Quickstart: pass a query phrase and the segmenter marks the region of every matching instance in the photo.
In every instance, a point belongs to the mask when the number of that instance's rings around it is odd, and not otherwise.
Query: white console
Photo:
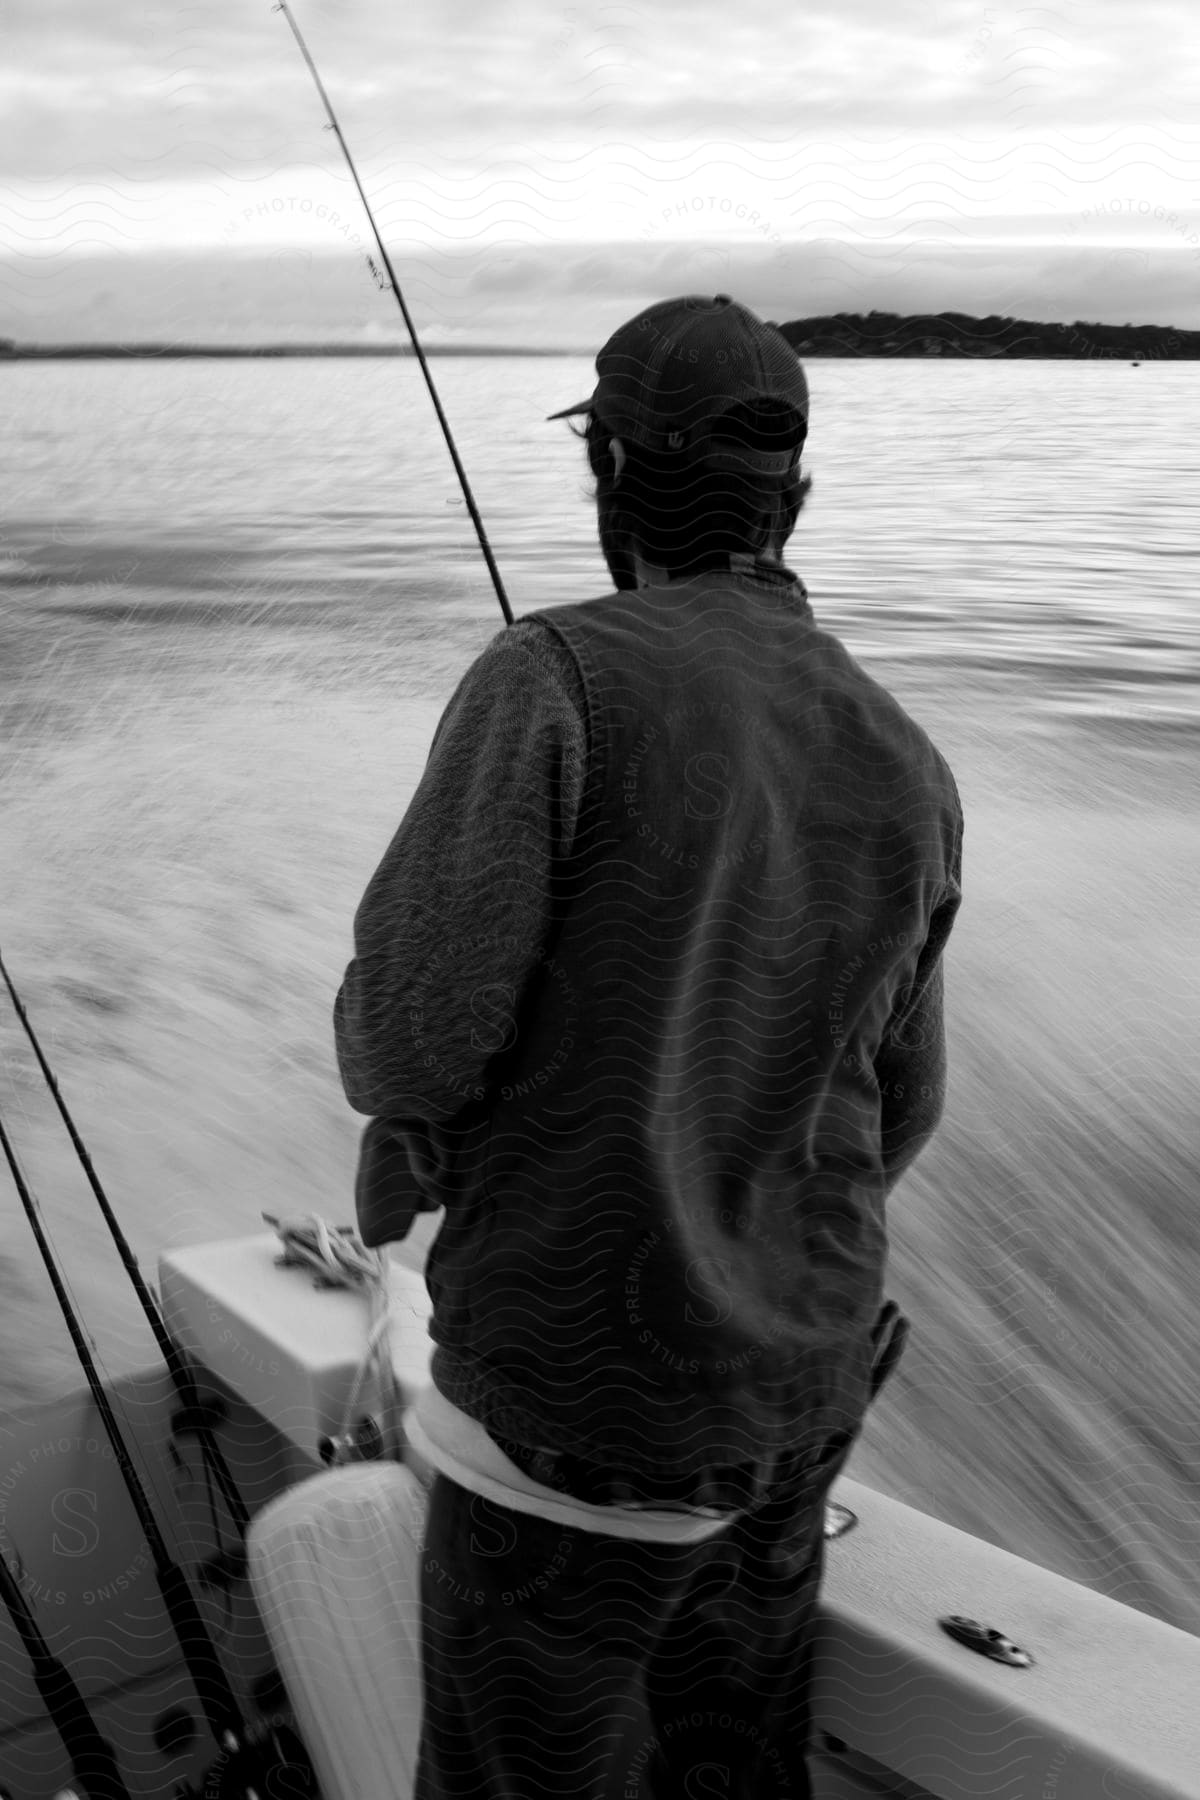
[[[369,1306],[365,1293],[350,1289],[317,1287],[311,1269],[276,1266],[283,1249],[277,1236],[270,1234],[195,1246],[163,1253],[159,1260],[160,1297],[167,1330],[186,1355],[221,1379],[310,1458],[318,1459],[320,1440],[338,1434],[367,1345]],[[390,1265],[393,1362],[406,1404],[428,1383],[432,1344],[427,1331],[431,1308],[423,1276],[394,1261]],[[356,1411],[374,1413],[378,1398],[368,1387]]]

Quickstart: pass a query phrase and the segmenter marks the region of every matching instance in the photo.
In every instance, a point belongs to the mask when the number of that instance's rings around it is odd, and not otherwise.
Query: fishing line
[[[79,1160],[102,1213],[184,1407],[184,1415],[172,1421],[176,1432],[192,1431],[213,1471],[234,1524],[244,1538],[250,1516],[211,1431],[210,1414],[200,1396],[193,1373],[170,1337],[158,1307],[95,1172],[87,1150],[77,1130],[18,993],[0,954],[0,972],[45,1080],[53,1096]]]
[[[310,52],[285,0],[275,0],[273,10],[282,12],[291,30],[313,79],[329,120],[329,126],[335,133],[374,235],[390,285],[399,306],[452,459],[506,623],[513,624],[513,615],[464,469],[426,361],[425,356],[352,156]]]

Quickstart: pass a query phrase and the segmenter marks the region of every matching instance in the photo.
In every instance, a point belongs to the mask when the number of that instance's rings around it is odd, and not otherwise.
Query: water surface
[[[850,1472],[941,1518],[1194,1632],[1199,1629],[1194,1271],[1200,1247],[1197,1027],[1200,1022],[1200,639],[1194,511],[1200,371],[1188,365],[812,361],[811,493],[789,552],[820,622],[899,697],[952,762],[966,811],[963,906],[946,961],[951,1078],[944,1127],[891,1200],[891,1289],[915,1322],[910,1350],[869,1425]],[[14,364],[6,368],[0,542],[0,943],[108,1193],[148,1274],[163,1247],[256,1231],[262,1209],[350,1220],[358,1131],[337,1079],[330,1020],[359,896],[412,795],[441,707],[502,620],[418,372],[407,362],[317,361]],[[606,588],[580,445],[543,415],[590,390],[587,361],[443,360],[432,365],[516,614]],[[0,1107],[108,1374],[152,1363],[155,1352],[17,1021],[0,1006]],[[43,1400],[82,1381],[12,1188],[0,1224],[0,1378],[9,1408]]]

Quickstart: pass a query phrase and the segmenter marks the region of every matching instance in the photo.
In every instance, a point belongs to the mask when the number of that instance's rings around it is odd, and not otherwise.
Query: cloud
[[[881,246],[832,240],[775,251],[768,246],[727,246],[714,263],[712,246],[701,242],[557,246],[528,249],[515,259],[468,247],[452,254],[397,251],[393,262],[422,339],[556,348],[591,355],[618,324],[649,303],[673,294],[725,291],[776,321],[843,310],[999,314],[1045,320],[1153,323],[1200,330],[1200,249],[1128,251],[1120,246]],[[39,342],[169,339],[212,342],[333,341],[406,341],[395,300],[372,283],[362,256],[286,251],[0,260],[3,335]]]
[[[888,303],[892,294],[929,308],[996,309],[1053,317],[1114,306],[1126,317],[1195,323],[1200,152],[1193,98],[1200,61],[1186,0],[1011,10],[967,0],[858,0],[854,8],[782,8],[773,0],[581,0],[551,9],[538,0],[296,1],[295,11],[338,110],[383,231],[433,331],[591,343],[605,321],[667,292],[748,290],[772,316]],[[37,338],[86,330],[98,315],[88,283],[106,286],[110,319],[133,331],[315,334],[388,332],[396,310],[363,273],[374,240],[282,13],[232,0],[185,8],[172,0],[6,0],[6,67],[0,74],[1,333]],[[296,253],[264,277],[266,251]]]
[[[584,0],[558,11],[535,0],[414,0],[399,9],[386,0],[366,0],[352,8],[328,0],[294,9],[346,129],[368,158],[460,154],[474,161],[505,146],[526,152],[556,143],[658,143],[697,136],[758,146],[766,156],[834,130],[867,134],[1110,128],[1135,122],[1176,129],[1192,146],[1197,56],[1187,0],[1147,0],[1135,10],[1108,5],[1007,9],[959,2],[930,11],[924,0],[862,0],[852,9],[781,8],[776,0],[744,0],[731,12],[726,0]],[[211,0],[200,10],[138,0],[7,0],[0,167],[12,175],[83,178],[102,170],[187,174],[323,156],[322,109],[282,14],[238,0]]]
[[[468,289],[471,293],[498,294],[521,294],[545,288],[546,282],[545,259],[530,251],[515,253],[492,251],[481,257],[478,266],[469,278]]]

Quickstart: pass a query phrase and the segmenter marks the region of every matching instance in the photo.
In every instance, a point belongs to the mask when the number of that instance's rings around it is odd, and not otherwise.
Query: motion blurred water
[[[893,1198],[891,1290],[915,1322],[911,1345],[857,1449],[851,1472],[946,1521],[1199,1633],[1196,1257],[1200,1249],[1197,1116],[1200,655],[1193,518],[1200,370],[1184,364],[820,362],[811,363],[813,493],[789,550],[817,616],[929,731],[954,768],[966,811],[963,908],[946,959],[951,1075],[943,1129]],[[0,457],[6,516],[0,531],[0,945],[110,1197],[148,1274],[162,1247],[258,1231],[262,1208],[349,1220],[360,1125],[339,1089],[330,1022],[359,897],[410,798],[445,700],[502,621],[417,369],[402,361],[9,364]],[[567,360],[439,360],[434,371],[516,612],[605,590],[581,446],[543,416],[591,389],[590,364]],[[7,997],[0,1007],[0,1107],[108,1374],[152,1364],[155,1352]],[[79,1386],[81,1377],[10,1182],[0,1222],[0,1400],[11,1410]],[[433,1219],[400,1252],[419,1265]]]

